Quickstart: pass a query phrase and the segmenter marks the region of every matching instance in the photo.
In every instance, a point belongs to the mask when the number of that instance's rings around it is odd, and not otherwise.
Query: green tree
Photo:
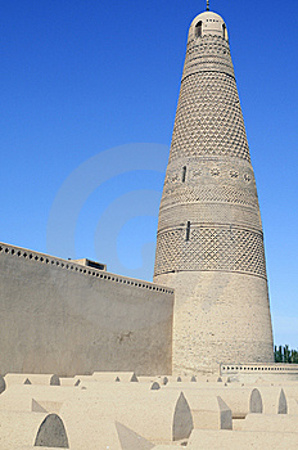
[[[298,350],[292,349],[290,349],[288,345],[277,347],[275,344],[274,351],[275,363],[289,363],[298,364]]]

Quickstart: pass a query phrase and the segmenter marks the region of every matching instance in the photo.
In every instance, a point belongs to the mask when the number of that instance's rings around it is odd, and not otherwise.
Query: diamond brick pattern
[[[195,228],[190,231],[190,240],[186,240],[185,228],[162,232],[158,236],[158,242],[159,252],[156,261],[155,272],[157,275],[161,273],[181,270],[202,271],[210,270],[249,273],[266,278],[265,261],[263,247],[263,239],[262,234],[246,230],[232,229],[208,228]]]
[[[155,275],[176,271],[211,270],[238,271],[266,277],[262,230],[258,212],[259,205],[250,160],[249,150],[228,41],[219,36],[205,34],[202,38],[189,39],[188,43],[179,99],[174,127],[169,161],[161,204],[156,256]],[[228,224],[230,230],[214,228],[216,220],[211,220],[215,203],[218,218],[232,218]],[[224,214],[224,204],[243,206],[255,212],[239,211],[239,216]],[[195,203],[205,203],[207,209],[195,209],[199,211],[205,211],[205,216],[193,214]],[[192,222],[191,231],[187,243],[185,239],[185,225],[191,218]],[[186,180],[182,181],[181,175],[183,166],[187,167]],[[181,214],[176,212],[180,205],[184,205]],[[202,223],[208,228],[195,228]],[[253,230],[239,229],[245,222],[245,228]],[[166,216],[161,212],[167,210]],[[185,205],[189,205],[189,213]]]
[[[182,82],[180,96],[174,128],[170,156],[170,161],[182,155],[188,156],[223,155],[237,157],[250,160],[249,151],[242,113],[237,90],[235,79],[224,73],[203,72],[191,75]]]

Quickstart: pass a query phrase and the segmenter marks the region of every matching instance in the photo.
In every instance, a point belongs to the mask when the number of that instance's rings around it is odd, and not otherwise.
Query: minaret
[[[230,52],[227,28],[223,19],[217,14],[207,10],[194,19],[189,30],[186,56],[168,164],[159,215],[154,281],[175,288],[175,304],[173,338],[173,373],[211,372],[217,369],[219,363],[238,363],[273,362],[273,346],[262,229],[256,186]]]

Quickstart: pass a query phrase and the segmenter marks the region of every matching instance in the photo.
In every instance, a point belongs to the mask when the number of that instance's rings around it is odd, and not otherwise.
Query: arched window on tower
[[[196,24],[195,29],[195,34],[196,38],[201,37],[202,37],[202,21],[200,21]]]
[[[222,26],[222,35],[223,39],[226,39],[227,38],[226,33],[226,26],[224,23]]]

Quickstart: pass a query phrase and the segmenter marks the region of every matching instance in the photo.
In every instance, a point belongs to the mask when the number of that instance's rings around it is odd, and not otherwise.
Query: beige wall
[[[151,283],[135,280],[86,267],[76,263],[14,247],[0,243],[0,312],[1,316],[0,339],[1,343],[0,362],[0,373],[14,372],[53,373],[66,376],[103,371],[132,370],[139,374],[171,373],[172,318],[174,294],[172,289],[161,287]]]
[[[270,312],[267,296],[267,283],[265,278],[239,273],[185,271],[181,272],[165,274],[155,277],[156,282],[171,286],[175,289],[175,307],[173,331],[173,372],[179,374],[187,374],[199,372],[218,372],[220,364],[273,363],[272,338]]]

